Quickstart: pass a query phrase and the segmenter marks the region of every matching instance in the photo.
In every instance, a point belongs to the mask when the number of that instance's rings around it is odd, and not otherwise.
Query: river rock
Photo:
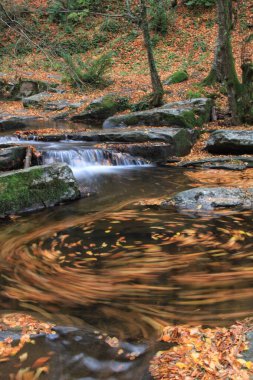
[[[182,167],[213,169],[236,170],[244,170],[248,168],[252,168],[253,166],[253,157],[245,156],[233,156],[233,158],[226,156],[225,157],[221,157],[215,158],[211,157],[203,159],[197,160],[180,162],[177,166]]]
[[[0,146],[0,171],[5,171],[23,168],[26,155],[26,147],[24,146],[9,146],[1,147],[1,144]]]
[[[188,128],[192,128],[196,126],[200,126],[205,122],[210,121],[213,104],[212,99],[202,98],[195,99],[165,104],[164,106],[144,111],[135,112],[117,116],[109,117],[103,124],[103,128],[116,128],[140,125],[151,126],[170,126]]]
[[[236,188],[230,187],[222,187],[206,188],[200,187],[181,192],[174,196],[171,200],[167,201],[161,202],[161,206],[165,208],[172,205],[176,206],[179,210],[186,210],[199,211],[206,210],[206,211],[224,208],[244,210],[253,210],[253,188],[243,189]]]
[[[175,145],[167,143],[136,143],[134,144],[112,144],[108,145],[107,149],[112,149],[122,153],[126,153],[136,157],[140,157],[148,160],[152,162],[160,163],[164,163],[171,157],[176,155]],[[184,152],[180,151],[178,155],[183,155]],[[186,149],[187,154],[189,153]],[[188,147],[190,151],[190,147],[188,146]]]
[[[0,81],[0,99],[10,99],[19,100],[25,97],[29,97],[36,94],[40,93],[44,91],[50,91],[55,89],[59,85],[56,83],[52,83],[41,81],[34,80],[23,78],[19,78],[19,80],[8,81],[4,80],[4,79]]]
[[[43,105],[51,96],[48,92],[43,92],[29,97],[23,98],[22,102],[24,107],[42,107]]]
[[[253,154],[253,130],[218,130],[211,133],[210,137],[206,145],[206,150],[211,153],[222,154]]]
[[[108,94],[93,101],[89,105],[82,113],[72,116],[71,120],[74,122],[90,123],[92,122],[98,123],[102,123],[104,120],[118,112],[122,111],[129,108],[128,98],[120,96],[116,94]]]
[[[67,100],[63,99],[61,100],[54,101],[46,103],[45,103],[43,108],[48,111],[59,111],[64,109],[67,108],[77,109],[77,108],[81,107],[84,102],[83,101],[77,102],[70,102]]]
[[[64,109],[69,106],[69,102],[66,100],[57,100],[59,101],[54,101],[45,103],[43,108],[46,110],[53,111],[59,111]]]
[[[35,166],[28,169],[9,172],[0,175],[0,216],[3,217],[10,214],[17,214],[30,211],[34,211],[53,206],[65,201],[73,200],[80,197],[80,193],[71,169],[65,164],[57,164],[53,165]]]

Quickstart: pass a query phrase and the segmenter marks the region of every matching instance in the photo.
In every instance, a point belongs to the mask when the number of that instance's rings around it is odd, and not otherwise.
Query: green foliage
[[[100,31],[105,32],[114,33],[118,33],[121,29],[121,23],[120,23],[116,20],[112,18],[107,17],[100,27]]]
[[[96,88],[104,87],[109,84],[109,81],[105,79],[105,76],[111,67],[112,65],[112,58],[111,53],[107,53],[96,59],[91,60],[84,62],[77,58],[76,61],[70,55],[66,54],[63,57],[67,66],[67,71],[66,80],[70,82],[74,87],[84,88],[90,86]]]
[[[103,33],[98,33],[94,35],[91,43],[92,47],[96,48],[101,46],[102,45],[103,45],[109,41],[109,36],[105,32]]]
[[[148,94],[142,97],[139,101],[140,102],[135,103],[131,105],[131,111],[134,112],[143,111],[151,108],[150,102],[151,102],[153,95],[154,94]]]
[[[85,34],[79,35],[74,35],[73,33],[73,35],[66,38],[66,34],[65,36],[60,36],[52,45],[53,50],[58,56],[62,56],[65,54],[71,54],[69,55],[84,53],[88,51],[91,47],[91,44],[88,38]]]
[[[194,51],[195,50],[201,49],[204,53],[205,52],[207,51],[207,43],[204,41],[200,39],[196,40],[195,40],[193,44]]]
[[[197,83],[199,84],[195,84],[190,90],[189,89],[186,95],[188,99],[198,98],[205,97],[212,98],[215,96],[212,94],[207,92],[203,86],[203,84],[201,83]]]
[[[217,1],[213,0],[187,0],[185,3],[187,6],[192,7],[198,6],[199,7],[212,7],[215,3]]]
[[[69,1],[67,7],[64,0],[55,0],[51,2],[48,8],[49,20],[55,22],[60,23],[64,23],[68,22],[73,23],[78,23],[83,21],[85,17],[87,17],[92,11],[101,10],[104,4],[103,0],[73,0]]]
[[[158,34],[154,34],[156,35],[152,36],[151,41],[152,46],[155,47],[156,47],[159,42],[161,38]]]
[[[134,41],[139,35],[140,34],[139,30],[134,29],[133,28],[125,38],[124,41],[127,43]]]
[[[175,12],[170,6],[171,1],[169,0],[149,0],[150,5],[149,12],[151,17],[150,26],[153,31],[162,35],[166,35],[169,29],[171,29],[175,24]]]
[[[201,98],[203,95],[201,91],[193,90],[188,90],[187,94],[186,95],[188,99]]]

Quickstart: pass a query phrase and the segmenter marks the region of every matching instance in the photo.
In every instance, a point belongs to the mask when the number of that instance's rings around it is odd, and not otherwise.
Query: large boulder
[[[224,187],[204,188],[200,187],[181,192],[174,196],[171,200],[162,202],[161,206],[165,208],[169,206],[173,205],[182,210],[202,211],[207,211],[224,208],[244,210],[253,210],[253,188],[243,189],[236,188],[230,187]]]
[[[91,123],[102,123],[104,120],[118,112],[125,110],[129,107],[128,98],[124,97],[114,94],[108,94],[93,101],[89,105],[82,113],[72,116],[71,120],[74,122]]]
[[[222,154],[253,154],[253,130],[218,130],[211,133],[210,137],[206,145],[206,150],[211,153]]]
[[[0,144],[0,171],[5,171],[23,168],[26,155],[26,147],[24,146],[1,146]]]
[[[205,122],[210,121],[213,104],[213,100],[206,98],[195,99],[165,104],[164,106],[144,111],[135,112],[117,116],[109,117],[103,124],[103,128],[117,128],[141,125],[150,126],[173,126],[187,128],[192,128],[196,126],[200,126]]]
[[[0,216],[3,217],[10,214],[17,214],[25,212],[38,210],[53,206],[62,202],[76,199],[80,197],[80,193],[71,169],[66,164],[57,164],[53,165],[35,166],[32,168],[5,173],[0,175]]]

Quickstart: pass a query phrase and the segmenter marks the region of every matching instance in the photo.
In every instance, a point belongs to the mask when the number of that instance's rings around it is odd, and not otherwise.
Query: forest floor
[[[18,56],[15,51],[18,37],[12,29],[7,30],[2,42],[8,51],[7,55],[2,57],[0,75],[3,79],[11,81],[24,78],[55,83],[59,83],[64,92],[63,94],[51,94],[50,101],[63,99],[75,102],[82,102],[82,106],[72,113],[79,113],[94,99],[109,93],[122,93],[129,96],[131,103],[137,102],[151,91],[150,79],[145,49],[141,31],[123,21],[120,28],[117,32],[102,31],[105,20],[102,16],[89,19],[89,27],[79,26],[68,32],[66,27],[59,24],[50,23],[46,17],[39,21],[42,32],[50,34],[50,43],[54,44],[56,40],[66,43],[77,43],[78,36],[82,34],[84,29],[86,38],[92,39],[96,38],[104,41],[97,43],[95,47],[82,54],[77,55],[84,61],[98,56],[109,51],[113,53],[113,65],[108,75],[112,83],[108,87],[101,89],[88,88],[80,90],[74,89],[65,81],[65,71],[63,60],[55,57],[49,61],[42,53],[35,50],[26,55]],[[164,36],[152,35],[155,55],[161,79],[164,80],[178,70],[186,70],[190,78],[185,82],[164,86],[165,91],[164,102],[168,102],[206,96],[213,96],[218,110],[225,115],[228,113],[226,96],[220,93],[220,86],[204,87],[201,83],[208,73],[212,64],[217,30],[215,9],[198,10],[192,10],[180,4],[176,12],[170,13],[168,34]],[[0,111],[3,118],[8,115],[17,116],[39,116],[48,121],[58,115],[60,111],[47,111],[37,108],[24,108],[21,101],[0,101]],[[237,72],[241,77],[241,43],[245,33],[244,23],[245,17],[250,18],[250,9],[244,9],[244,18],[238,19],[233,35],[233,49]],[[187,159],[209,157],[202,149],[209,134],[203,134]],[[206,132],[216,129],[232,128],[225,120],[219,120],[203,126]],[[252,129],[247,125],[235,126],[235,129]],[[37,1],[32,1],[30,5],[36,13]],[[78,130],[82,129],[81,125],[76,125]],[[116,20],[116,25],[123,20]],[[73,39],[76,34],[77,39]],[[36,43],[40,43],[39,38]]]

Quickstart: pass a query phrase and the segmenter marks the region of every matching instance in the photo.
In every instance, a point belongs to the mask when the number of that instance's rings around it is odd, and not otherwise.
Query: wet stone
[[[228,187],[222,187],[206,188],[200,187],[181,192],[177,194],[170,200],[161,202],[161,206],[164,208],[171,206],[175,206],[180,210],[205,211],[209,211],[217,209],[228,209],[251,210],[253,209],[253,188],[243,189]]]
[[[56,338],[52,339],[53,335],[48,336],[44,334],[33,336],[34,344],[26,344],[17,357],[12,358],[10,362],[2,363],[0,374],[4,373],[8,378],[8,374],[13,373],[14,364],[20,364],[19,356],[26,352],[28,355],[26,360],[22,367],[24,368],[31,367],[35,360],[41,357],[47,357],[50,351],[49,370],[47,378],[51,380],[78,380],[82,379],[103,380],[113,379],[114,380],[139,380],[143,378],[143,374],[148,371],[148,365],[153,353],[145,342],[135,343],[131,343],[125,342],[101,333],[95,333],[91,330],[71,328],[72,327],[56,327]]]
[[[206,150],[211,153],[218,154],[253,154],[253,130],[218,130],[211,133],[210,137],[206,145]]]

